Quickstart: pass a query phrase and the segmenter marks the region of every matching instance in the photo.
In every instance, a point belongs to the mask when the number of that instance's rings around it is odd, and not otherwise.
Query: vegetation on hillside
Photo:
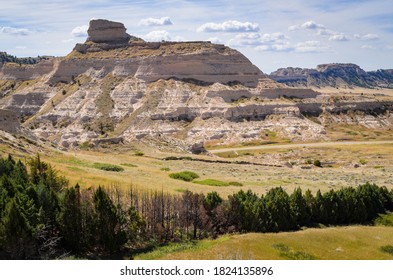
[[[0,64],[10,62],[20,64],[35,64],[42,60],[48,59],[48,57],[43,56],[33,57],[19,58],[15,56],[10,55],[5,52],[0,52]]]
[[[304,193],[299,187],[290,195],[281,188],[271,188],[266,195],[259,196],[251,191],[240,191],[231,195],[226,199],[221,198],[218,193],[212,192],[205,195],[186,191],[178,195],[167,194],[162,191],[142,192],[131,189],[126,193],[113,189],[109,190],[102,187],[84,189],[77,185],[70,187],[67,180],[37,156],[26,165],[10,156],[0,160],[0,259],[46,259],[61,258],[71,255],[86,258],[106,258],[124,255],[133,250],[140,250],[171,242],[202,238],[234,232],[240,233],[251,232],[275,232],[296,230],[304,226],[312,226],[320,224],[331,225],[369,224],[380,214],[393,210],[393,192],[373,184],[365,184],[355,188],[350,187],[325,193],[317,192],[315,196],[309,190]],[[280,246],[282,253],[292,254],[291,250]]]

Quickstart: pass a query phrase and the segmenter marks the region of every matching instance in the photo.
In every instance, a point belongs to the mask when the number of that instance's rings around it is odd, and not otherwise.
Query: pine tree
[[[80,188],[78,184],[73,188],[69,188],[65,190],[61,205],[61,212],[59,216],[59,222],[61,233],[63,237],[63,242],[66,247],[74,252],[79,252],[83,249],[81,248],[83,238],[82,233],[81,208],[80,192]]]
[[[100,187],[94,192],[94,204],[97,217],[97,236],[100,243],[103,247],[103,249],[113,253],[120,250],[126,241],[126,235],[121,222],[122,218],[117,215],[117,211],[115,206],[110,198],[106,192]]]

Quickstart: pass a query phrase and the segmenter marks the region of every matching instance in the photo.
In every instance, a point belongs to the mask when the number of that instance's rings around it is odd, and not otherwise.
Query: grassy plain
[[[214,240],[204,240],[193,243],[180,244],[161,247],[151,252],[135,256],[135,259],[180,259],[184,260],[191,259],[242,259],[249,260],[268,259],[272,260],[299,259],[351,260],[393,260],[393,255],[383,249],[393,245],[393,227],[371,226],[352,226],[348,227],[337,227],[318,229],[307,229],[295,232],[269,233],[252,233],[240,235],[226,235]]]
[[[53,165],[61,175],[67,176],[71,185],[78,183],[83,187],[100,186],[118,186],[122,188],[127,188],[131,186],[149,190],[163,190],[170,193],[176,193],[188,189],[194,192],[208,193],[215,190],[224,197],[242,189],[246,190],[250,189],[261,195],[273,187],[281,186],[290,193],[295,187],[300,187],[304,190],[311,189],[314,193],[319,189],[326,191],[343,187],[354,186],[368,182],[374,183],[393,189],[393,144],[384,144],[374,143],[354,145],[344,145],[339,143],[324,147],[308,147],[301,144],[290,148],[282,148],[275,146],[267,149],[220,153],[213,156],[191,155],[192,161],[187,158],[180,160],[164,160],[169,156],[179,155],[140,148],[144,153],[143,157],[136,155],[134,150],[122,148],[114,149],[110,152],[81,150],[73,152],[62,152],[53,150],[40,152],[43,159]],[[193,171],[201,177],[197,180],[204,181],[210,179],[225,182],[240,182],[239,186],[214,186],[207,184],[197,184],[169,178],[170,173],[186,171]],[[125,171],[115,172],[97,169],[97,163],[121,166]],[[0,145],[0,154],[4,156],[11,152],[26,162],[29,158],[21,152],[13,151]],[[322,163],[322,168],[311,164],[317,159]]]

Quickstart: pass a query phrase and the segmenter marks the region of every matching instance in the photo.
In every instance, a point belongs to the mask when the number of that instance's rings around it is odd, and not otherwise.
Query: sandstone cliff
[[[332,121],[354,123],[369,127],[393,128],[393,101],[388,98],[376,98],[369,96],[338,97],[326,95],[310,89],[294,88],[274,81],[266,76],[242,54],[228,47],[207,42],[168,42],[150,43],[127,34],[124,24],[95,19],[90,24],[87,41],[83,44],[78,44],[67,57],[45,60],[33,65],[5,64],[0,69],[0,108],[13,113],[5,119],[0,119],[0,128],[11,129],[6,123],[11,118],[17,132],[18,128],[16,118],[21,119],[23,129],[28,128],[39,138],[48,140],[64,149],[75,148],[85,144],[98,145],[125,143],[147,139],[161,143],[184,144],[190,147],[201,147],[205,141],[226,144],[260,140],[271,132],[294,141],[326,139],[325,124]],[[350,64],[339,71],[343,67],[324,65],[315,70],[291,68],[281,71],[277,76],[290,80],[289,85],[309,85],[310,81],[319,81],[318,75],[331,75],[323,80],[326,84],[349,81],[348,77],[373,75],[379,79],[389,77],[390,71],[381,71],[369,74]]]

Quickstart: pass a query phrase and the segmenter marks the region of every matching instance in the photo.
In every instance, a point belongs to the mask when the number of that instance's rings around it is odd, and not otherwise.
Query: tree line
[[[187,191],[177,195],[169,194],[163,191],[144,191],[130,187],[127,191],[116,188],[81,188],[78,184],[69,188],[68,181],[37,155],[26,164],[10,156],[0,159],[0,259],[46,259],[63,258],[70,255],[86,258],[107,258],[127,254],[133,251],[171,242],[212,237],[228,233],[265,232],[276,232],[297,230],[304,226],[366,224],[371,222],[380,214],[393,210],[393,191],[368,183],[355,188],[348,187],[323,193],[319,191],[314,195],[309,189],[304,194],[299,187],[290,195],[281,187],[271,189],[264,195],[258,195],[251,191],[240,190],[224,199],[216,192],[211,192],[205,195]]]

